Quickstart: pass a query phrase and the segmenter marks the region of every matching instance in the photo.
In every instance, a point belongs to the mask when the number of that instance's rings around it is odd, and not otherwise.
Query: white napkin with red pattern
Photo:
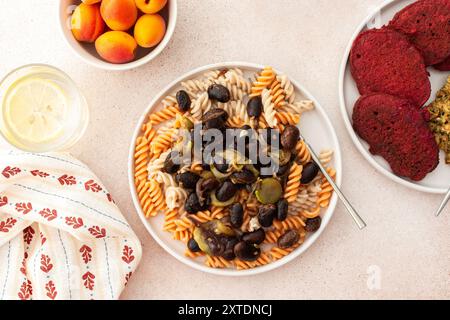
[[[19,151],[0,151],[0,299],[117,299],[126,285],[141,259],[141,247],[140,242],[114,202],[113,198],[88,167],[68,154],[62,153],[40,154],[27,153]]]

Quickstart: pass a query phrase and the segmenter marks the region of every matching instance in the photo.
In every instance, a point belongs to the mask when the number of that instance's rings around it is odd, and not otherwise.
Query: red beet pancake
[[[423,56],[427,66],[440,63],[450,55],[450,0],[420,0],[406,7],[395,15],[395,16],[388,26],[405,34],[409,39],[419,50]]]
[[[438,64],[434,65],[434,68],[440,71],[450,71],[450,57],[447,58],[447,59],[442,62]]]
[[[386,28],[369,30],[364,32],[359,35],[353,44],[350,56],[351,71],[359,90],[362,95],[373,93],[386,93],[406,99],[412,102],[415,108],[419,108],[426,103],[431,93],[431,86],[423,59],[419,51],[409,42],[405,36],[398,32]]]
[[[370,146],[370,152],[381,156],[387,160],[395,174],[417,181],[422,180],[427,174],[435,169],[439,162],[439,150],[432,133],[429,129],[421,111],[414,108],[409,101],[385,94],[372,94],[361,97],[357,102],[353,111],[353,125],[355,130]]]

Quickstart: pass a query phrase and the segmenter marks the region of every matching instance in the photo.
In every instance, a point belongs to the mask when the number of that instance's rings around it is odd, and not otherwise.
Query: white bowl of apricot
[[[177,0],[61,0],[58,7],[60,26],[64,37],[66,41],[76,54],[86,62],[96,67],[108,70],[129,70],[144,65],[160,54],[169,42],[174,32],[177,18]]]

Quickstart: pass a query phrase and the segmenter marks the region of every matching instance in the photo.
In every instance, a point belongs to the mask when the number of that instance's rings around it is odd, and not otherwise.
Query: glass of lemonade
[[[21,67],[8,74],[0,83],[0,131],[6,140],[14,146],[25,151],[36,152],[62,151],[70,148],[83,136],[89,121],[89,115],[87,102],[71,78],[62,71],[50,65],[36,64]]]

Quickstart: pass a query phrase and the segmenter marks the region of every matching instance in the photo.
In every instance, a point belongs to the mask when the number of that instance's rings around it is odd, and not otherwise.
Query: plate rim
[[[344,91],[346,72],[350,56],[350,52],[354,42],[357,37],[368,23],[370,21],[374,18],[377,13],[396,2],[403,1],[405,0],[387,0],[380,5],[364,19],[362,23],[358,25],[347,46],[340,66],[339,77],[339,98],[340,112],[344,122],[347,132],[350,136],[354,144],[360,153],[375,169],[386,177],[395,182],[408,188],[418,191],[433,194],[446,194],[449,189],[423,186],[402,178],[396,175],[391,171],[383,167],[375,160],[373,155],[365,148],[354,130],[350,120],[350,117],[347,111],[345,100],[345,93]]]
[[[193,69],[183,74],[170,83],[157,93],[142,113],[138,121],[131,140],[129,152],[128,167],[128,173],[129,187],[135,209],[140,219],[147,231],[158,244],[168,253],[173,257],[182,263],[194,269],[210,274],[222,276],[241,277],[260,274],[274,270],[290,262],[304,253],[316,242],[328,225],[329,222],[332,218],[337,206],[337,195],[334,193],[326,212],[326,217],[322,222],[322,226],[320,230],[310,236],[307,244],[301,246],[285,257],[279,260],[264,266],[247,270],[215,269],[197,263],[174,250],[161,239],[153,229],[143,213],[137,194],[134,182],[134,162],[135,144],[136,140],[141,133],[141,128],[148,115],[153,108],[157,107],[157,103],[166,93],[186,79],[200,73],[215,69],[236,67],[240,68],[257,69],[261,69],[265,67],[259,64],[239,61],[228,61],[230,62],[217,63],[204,65]],[[337,173],[336,184],[341,187],[343,175],[341,147],[334,127],[329,117],[321,105],[309,91],[295,80],[289,77],[292,84],[308,99],[312,100],[316,106],[316,111],[320,112],[326,126],[329,127],[333,144],[336,146],[334,152],[335,169]],[[275,69],[273,69],[280,74],[287,74]]]

